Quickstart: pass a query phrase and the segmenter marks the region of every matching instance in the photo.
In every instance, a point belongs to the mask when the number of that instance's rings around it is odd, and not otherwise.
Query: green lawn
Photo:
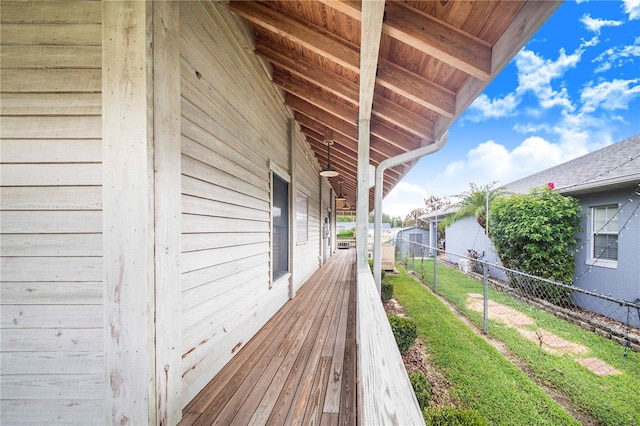
[[[512,353],[525,362],[528,368],[538,379],[564,393],[577,405],[594,416],[602,425],[640,425],[640,354],[626,351],[618,344],[517,300],[506,294],[490,289],[490,300],[512,307],[534,319],[537,327],[544,329],[569,341],[588,347],[590,351],[581,357],[598,358],[619,370],[623,374],[599,377],[574,361],[577,356],[565,355],[553,355],[546,352],[539,353],[537,344],[528,340],[515,330],[499,322],[489,321],[489,335],[505,343]],[[438,265],[438,293],[452,303],[481,329],[483,315],[466,307],[467,293],[482,293],[482,284],[457,270]],[[425,279],[432,286],[433,276],[433,260],[425,260],[424,268],[415,268],[424,271]],[[405,289],[396,291],[398,297],[404,298]],[[412,297],[410,303],[420,305],[420,300]],[[418,289],[421,285],[407,281],[407,285],[411,284]]]
[[[500,353],[472,331],[458,319],[433,295],[403,271],[399,276],[387,276],[393,284],[396,298],[404,308],[408,316],[412,317],[416,322],[420,336],[425,339],[431,362],[441,370],[451,385],[450,394],[463,406],[477,411],[493,425],[566,425],[579,424],[562,408],[515,366],[503,357]]]

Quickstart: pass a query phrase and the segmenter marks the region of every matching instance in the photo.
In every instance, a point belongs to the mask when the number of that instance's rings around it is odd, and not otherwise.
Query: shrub
[[[421,372],[416,370],[409,373],[409,378],[421,410],[428,406],[431,400],[431,395],[430,390],[431,386],[426,376]]]
[[[354,229],[349,229],[351,230],[346,230],[338,232],[337,235],[338,238],[353,238],[354,236]]]
[[[383,302],[386,302],[392,298],[393,298],[394,293],[394,289],[393,284],[387,281],[382,281],[381,286],[381,298]]]
[[[509,268],[536,276],[568,284],[572,282],[575,263],[574,253],[577,241],[575,235],[580,229],[580,206],[578,201],[571,197],[561,195],[548,187],[535,189],[526,194],[502,198],[496,201],[490,213],[490,236],[504,265]],[[554,287],[550,284],[536,281],[527,285],[526,291],[536,297],[543,298],[555,304],[562,304],[568,301],[571,293],[563,288]]]
[[[481,416],[475,411],[454,407],[444,407],[440,408],[428,409],[423,411],[423,416],[427,426],[488,426],[489,422]]]
[[[395,315],[389,315],[387,316],[397,344],[400,351],[403,355],[414,344],[417,337],[417,328],[414,320],[410,318],[402,317]]]

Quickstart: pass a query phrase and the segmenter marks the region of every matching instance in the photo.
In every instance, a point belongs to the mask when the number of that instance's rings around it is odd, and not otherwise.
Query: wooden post
[[[154,324],[154,210],[152,72],[151,54],[152,28],[151,21],[152,3],[133,1],[104,1],[103,6],[102,104],[103,144],[103,219],[106,394],[104,423],[109,424],[131,425],[156,424]]]
[[[155,365],[157,411],[157,425],[176,425],[182,417],[181,336],[181,281],[179,264],[181,252],[181,151],[180,64],[180,3],[171,1],[153,1],[153,105],[155,189],[155,319],[156,360]]]
[[[370,157],[369,153],[370,141],[370,119],[360,119],[358,129],[359,133],[358,148],[358,162],[356,220],[357,265],[359,270],[368,269],[368,257],[367,253],[368,247],[368,224],[369,202],[369,161]]]

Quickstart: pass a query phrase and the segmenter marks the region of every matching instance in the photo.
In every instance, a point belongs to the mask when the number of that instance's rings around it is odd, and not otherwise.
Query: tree
[[[580,231],[580,206],[577,200],[553,191],[550,187],[532,189],[531,193],[501,198],[495,201],[490,210],[490,236],[502,262],[506,267],[532,275],[568,284],[572,281],[575,264],[574,254],[577,241],[575,234]],[[526,291],[557,304],[563,304],[571,294],[565,289],[542,282],[528,282]]]
[[[462,201],[458,202],[459,210],[445,218],[440,226],[446,227],[468,216],[474,216],[480,226],[484,229],[486,228],[486,213],[487,193],[485,188],[478,186],[474,183],[470,183],[470,190],[462,193]],[[494,202],[505,194],[504,188],[497,188],[489,191],[489,211]]]
[[[426,209],[428,213],[438,210],[442,208],[451,204],[451,200],[446,196],[438,196],[432,195],[424,199]]]
[[[412,210],[405,218],[405,226],[407,227],[412,226],[416,226],[417,219],[418,219],[422,216],[428,213],[427,209],[425,208],[419,208]]]

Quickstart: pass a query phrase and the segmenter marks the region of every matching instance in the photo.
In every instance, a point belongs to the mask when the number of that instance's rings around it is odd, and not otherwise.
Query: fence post
[[[488,264],[485,262],[483,262],[483,309],[484,333],[488,335],[488,318],[489,314],[488,309]]]
[[[437,262],[439,249],[436,247],[435,251],[434,262],[434,292],[437,293]]]

